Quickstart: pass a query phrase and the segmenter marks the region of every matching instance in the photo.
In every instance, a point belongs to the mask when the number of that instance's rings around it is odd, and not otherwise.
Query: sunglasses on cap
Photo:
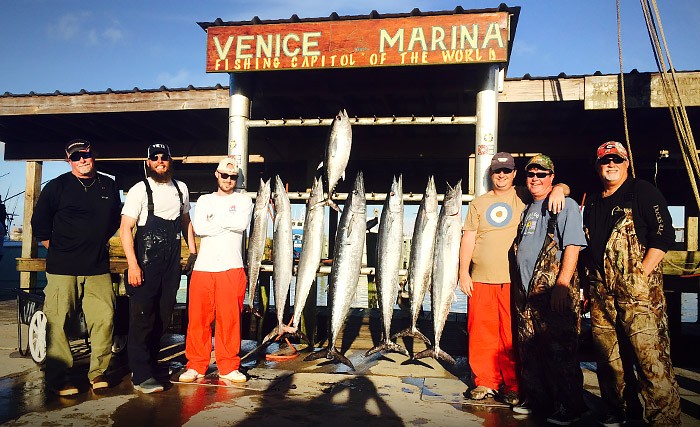
[[[229,179],[236,180],[238,175],[219,172],[219,174],[220,178],[224,180]]]
[[[148,157],[148,159],[152,161],[156,161],[160,159],[162,161],[170,161],[171,159],[170,155],[158,153],[160,154],[154,154]]]
[[[92,153],[89,151],[79,151],[72,153],[69,157],[70,161],[75,162],[81,161],[79,160],[81,159],[88,159],[92,158]]]
[[[509,168],[500,168],[499,169],[495,169],[492,173],[497,175],[498,174],[503,173],[505,174],[509,174],[513,172],[513,169]]]
[[[610,156],[605,156],[597,160],[597,163],[601,165],[606,165],[610,163],[611,161],[616,164],[622,164],[625,160],[625,159],[619,156],[615,155],[608,155]]]
[[[541,179],[545,178],[550,175],[552,175],[552,173],[548,172],[527,172],[526,174],[528,178],[532,178],[536,177]]]

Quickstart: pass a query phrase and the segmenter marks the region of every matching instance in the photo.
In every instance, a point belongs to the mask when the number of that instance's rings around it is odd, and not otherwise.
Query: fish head
[[[430,176],[427,183],[424,196],[422,202],[424,206],[424,211],[428,214],[436,214],[438,210],[438,201],[437,192],[433,176]]]
[[[400,174],[397,180],[394,176],[392,183],[391,189],[387,197],[385,206],[387,207],[389,211],[394,213],[401,212],[403,208],[403,201],[402,178]]]
[[[352,211],[358,213],[362,213],[366,212],[366,201],[363,177],[361,170],[357,175],[352,191],[349,193],[348,198],[346,202],[346,209],[349,207]]]
[[[448,188],[443,201],[443,206],[442,208],[447,216],[461,215],[462,203],[462,199],[461,180],[454,186],[456,187],[452,187],[447,183]]]
[[[320,203],[324,200],[323,183],[322,178],[314,178],[314,182],[311,190],[308,202],[308,208],[315,208],[313,207],[324,208]]]
[[[256,206],[261,206],[266,210],[271,195],[271,191],[270,180],[264,181],[261,177],[259,188],[257,192],[256,199]]]
[[[341,145],[351,144],[352,138],[352,131],[349,117],[346,110],[340,110],[338,114],[334,118],[331,124],[330,141]]]
[[[277,175],[275,181],[274,199],[275,210],[278,211],[284,209],[290,205],[286,190],[284,185],[279,175]]]

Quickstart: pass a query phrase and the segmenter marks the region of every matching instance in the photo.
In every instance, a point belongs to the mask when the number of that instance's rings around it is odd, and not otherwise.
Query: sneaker
[[[508,391],[503,393],[499,394],[499,400],[513,407],[519,404],[520,400],[519,399],[518,393],[514,391]]]
[[[78,388],[72,384],[67,382],[59,386],[49,386],[48,389],[56,395],[64,397],[77,395],[79,392]]]
[[[481,385],[476,387],[470,391],[469,396],[472,400],[483,400],[487,398],[492,398],[496,396],[496,391],[492,389]]]
[[[194,369],[190,368],[180,375],[178,380],[181,382],[188,383],[194,382],[197,379],[205,377],[203,376],[205,375],[201,374]]]
[[[237,370],[235,370],[225,375],[219,374],[219,378],[222,379],[237,383],[242,383],[247,381],[247,377],[244,374]]]
[[[547,422],[557,425],[567,426],[579,420],[581,415],[578,413],[575,414],[571,412],[566,410],[562,405],[560,408],[547,418]]]
[[[532,414],[533,410],[526,398],[524,401],[518,403],[517,405],[513,406],[512,411],[517,414],[523,415],[527,415]]]
[[[621,416],[612,414],[614,415],[609,415],[604,418],[599,420],[598,423],[599,425],[607,427],[620,427],[625,423],[625,419]]]
[[[91,385],[93,390],[97,390],[104,389],[109,387],[109,383],[108,380],[105,375],[99,375],[92,380],[91,381]]]
[[[143,393],[147,394],[164,391],[164,386],[154,378],[152,377],[145,381],[140,384],[134,386],[135,389]]]

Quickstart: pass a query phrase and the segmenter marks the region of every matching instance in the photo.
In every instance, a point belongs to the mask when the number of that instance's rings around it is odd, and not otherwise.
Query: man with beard
[[[66,331],[77,317],[80,306],[85,316],[91,348],[88,378],[93,390],[104,389],[110,385],[104,374],[110,364],[113,328],[113,318],[115,299],[109,267],[109,240],[118,228],[120,200],[114,181],[105,175],[96,172],[94,155],[89,141],[78,139],[69,142],[65,149],[66,158],[72,170],[48,182],[41,192],[31,219],[32,229],[35,236],[48,249],[46,261],[46,274],[48,283],[44,290],[45,298],[43,309],[47,319],[47,353],[45,375],[47,388],[60,396],[71,396],[79,392],[69,377],[69,371],[73,365],[73,358]]]
[[[148,147],[146,163],[147,178],[136,184],[128,191],[122,211],[122,219],[119,233],[128,263],[128,275],[127,292],[130,297],[130,318],[128,340],[128,355],[134,388],[144,393],[163,392],[164,386],[157,378],[157,356],[160,349],[160,339],[171,318],[181,277],[181,233],[185,233],[190,254],[188,265],[193,263],[196,252],[195,242],[189,215],[190,206],[188,188],[184,183],[172,179],[173,169],[169,147],[164,144],[154,144]]]

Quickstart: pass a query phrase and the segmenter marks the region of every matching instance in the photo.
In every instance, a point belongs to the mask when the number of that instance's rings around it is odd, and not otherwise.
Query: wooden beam
[[[663,270],[663,275],[670,275],[679,276],[696,274],[700,274],[700,251],[668,251],[664,257]],[[688,291],[692,293],[696,291]]]
[[[228,109],[229,101],[228,88],[204,88],[202,89],[174,90],[166,89],[146,92],[134,91],[115,93],[57,94],[47,94],[27,96],[0,96],[0,116],[55,114],[101,113],[176,110]]]
[[[698,251],[698,217],[688,217],[686,227],[686,249],[689,251]]]
[[[40,193],[41,189],[42,170],[43,164],[40,162],[26,162],[26,180],[22,239],[22,251],[21,253],[23,258],[36,258],[38,254],[38,245],[33,234],[31,224],[31,220],[35,205]],[[37,276],[36,272],[20,272],[20,288],[25,289],[36,288]]]

